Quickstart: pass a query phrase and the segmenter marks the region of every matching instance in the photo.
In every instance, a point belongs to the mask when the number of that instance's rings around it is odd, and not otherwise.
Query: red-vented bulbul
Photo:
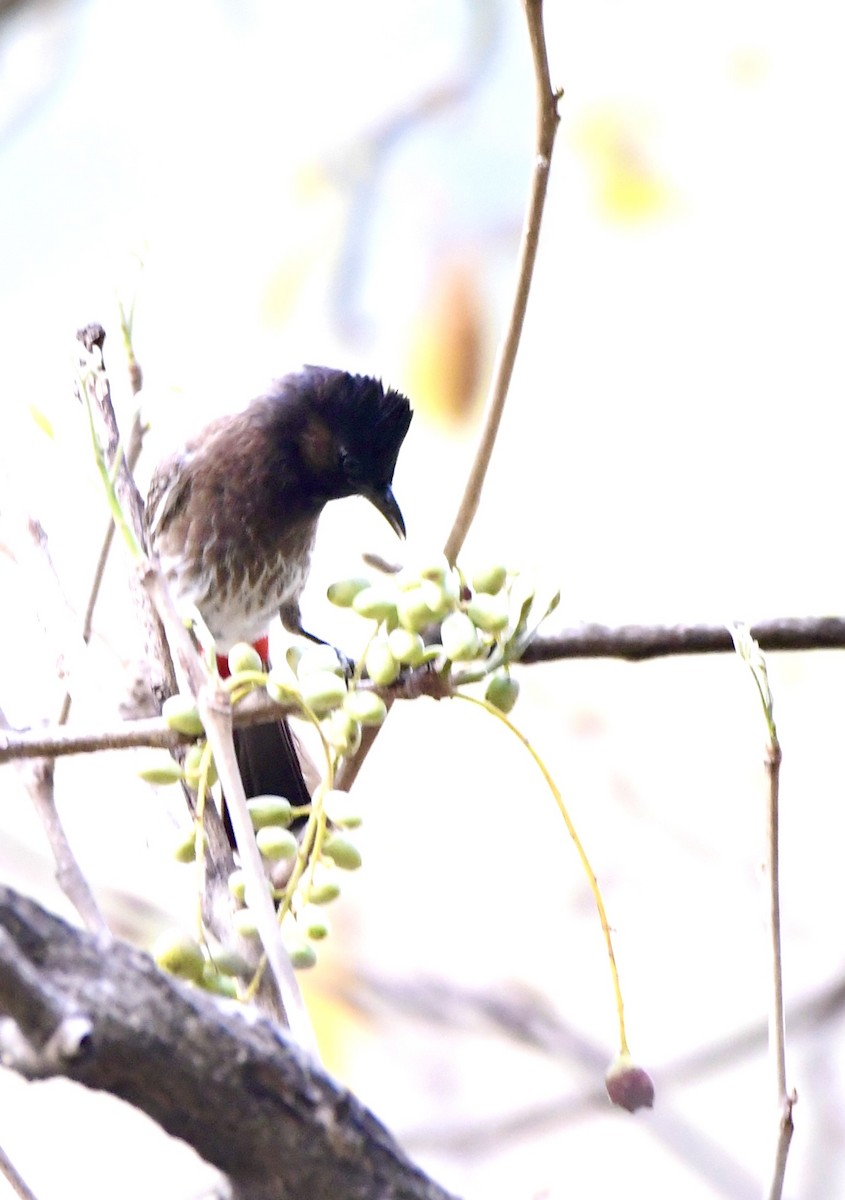
[[[319,515],[329,501],[357,494],[370,500],[400,537],[405,535],[404,522],[391,488],[396,461],[413,415],[407,397],[372,378],[321,367],[310,366],[279,379],[242,411],[216,420],[155,468],[148,493],[146,515],[149,549],[158,557],[178,606],[195,606],[215,639],[217,652],[224,655],[235,643],[265,640],[271,622],[278,614],[287,630],[318,640],[302,629],[299,600],[307,578]],[[287,722],[236,731],[236,744],[247,797],[267,793],[285,796],[296,806],[310,801]]]

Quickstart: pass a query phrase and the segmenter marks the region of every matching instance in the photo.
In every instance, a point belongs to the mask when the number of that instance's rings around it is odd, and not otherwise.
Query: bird
[[[374,377],[310,364],[277,380],[240,410],[215,419],[154,468],[144,509],[148,550],[158,562],[180,611],[198,611],[214,642],[221,674],[227,674],[225,655],[237,642],[253,643],[269,667],[268,634],[277,615],[287,631],[319,643],[323,640],[303,628],[299,600],[306,584],[320,515],[329,502],[358,494],[370,501],[400,538],[405,536],[405,523],[392,489],[395,465],[413,416],[409,398]],[[285,796],[294,805],[308,804],[310,797],[287,720],[273,724],[236,730],[236,749],[247,798],[265,794]]]

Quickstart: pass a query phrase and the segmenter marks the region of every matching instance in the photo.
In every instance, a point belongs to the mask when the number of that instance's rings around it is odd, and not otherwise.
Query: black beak
[[[404,520],[400,509],[389,484],[382,489],[378,490],[374,489],[362,493],[386,519],[398,537],[404,538],[406,533]]]

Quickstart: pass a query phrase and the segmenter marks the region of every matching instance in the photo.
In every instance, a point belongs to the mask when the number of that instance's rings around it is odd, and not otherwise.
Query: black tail
[[[274,795],[284,797],[297,807],[309,804],[311,797],[303,775],[292,734],[286,720],[282,720],[272,724],[251,726],[234,730],[235,750],[247,799],[261,795]],[[233,836],[228,811],[224,811],[224,821],[231,840]]]

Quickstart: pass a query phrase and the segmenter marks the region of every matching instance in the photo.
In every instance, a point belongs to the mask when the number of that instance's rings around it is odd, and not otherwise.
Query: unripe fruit
[[[366,726],[377,726],[383,722],[388,712],[384,701],[376,692],[369,690],[357,690],[348,693],[344,701],[344,709],[356,722]]]
[[[493,674],[488,683],[485,693],[485,697],[488,702],[505,714],[510,713],[515,706],[519,693],[519,682],[504,672]]]
[[[316,941],[321,941],[329,935],[329,925],[326,915],[321,908],[307,904],[297,914],[296,919],[297,925],[307,938]]]
[[[352,603],[352,607],[363,617],[380,621],[395,617],[396,611],[396,594],[394,590],[383,585],[371,585],[358,593]]]
[[[253,969],[241,953],[234,949],[227,947],[215,947],[210,953],[205,966],[219,975],[245,978],[251,974]]]
[[[296,969],[309,969],[316,965],[317,959],[316,952],[311,944],[303,940],[291,938],[285,946],[292,965]]]
[[[362,862],[360,851],[354,844],[341,834],[332,831],[324,840],[322,846],[323,853],[332,859],[337,867],[344,870],[356,870],[361,866]]]
[[[234,1000],[238,999],[238,986],[235,978],[216,973],[211,963],[207,963],[201,983],[203,989],[215,995]]]
[[[502,595],[493,596],[479,593],[467,604],[466,609],[467,614],[476,626],[485,632],[495,633],[500,631],[508,625],[509,613],[507,598]]]
[[[328,600],[336,606],[346,608],[351,606],[357,595],[370,586],[370,581],[365,578],[349,578],[332,583],[328,588],[327,592]]]
[[[258,927],[254,916],[251,910],[247,908],[243,908],[236,911],[232,914],[232,926],[235,932],[240,936],[244,938],[258,938]]]
[[[292,806],[288,800],[282,797],[270,795],[260,795],[247,800],[247,805],[253,827],[255,831],[268,826],[288,826],[293,820]]]
[[[345,680],[330,671],[319,670],[301,679],[301,691],[303,702],[319,716],[324,715],[343,702],[347,692]]]
[[[183,831],[173,849],[173,856],[177,862],[188,864],[195,861],[196,857],[196,832],[194,826],[189,829]]]
[[[278,825],[260,827],[256,833],[256,842],[262,856],[271,861],[278,861],[290,859],[296,855],[298,848],[297,838],[287,829]]]
[[[199,783],[202,764],[206,749],[206,742],[204,740],[193,744],[188,749],[185,757],[184,768],[185,777],[191,787],[196,788]],[[211,788],[217,781],[218,777],[213,757],[209,757],[209,764],[207,772],[207,785]]]
[[[425,653],[425,645],[420,634],[403,627],[399,626],[388,634],[388,646],[396,661],[402,664],[413,666],[420,663]]]
[[[344,700],[344,707],[335,710],[325,719],[321,723],[321,730],[328,743],[342,755],[348,755],[355,752],[360,745],[361,733],[359,724],[346,709]]]
[[[138,772],[139,777],[146,782],[159,786],[166,786],[180,781],[184,776],[183,770],[175,760],[163,757],[152,762],[150,766],[144,768]]]
[[[239,642],[232,647],[227,656],[228,667],[231,675],[236,675],[242,672],[259,672],[263,670],[263,662],[255,647],[245,642]]]
[[[349,828],[355,828],[363,822],[359,806],[348,793],[337,789],[333,789],[325,793],[323,801],[324,811],[332,824]]]
[[[243,904],[245,899],[246,883],[246,877],[244,872],[241,868],[237,868],[230,873],[227,881],[227,885],[229,893],[239,904]]]
[[[493,595],[499,592],[505,583],[507,576],[507,569],[502,564],[489,564],[476,570],[471,577],[472,588],[475,592]]]
[[[327,868],[326,864],[317,863],[311,884],[307,891],[306,899],[309,904],[329,904],[340,895],[340,886],[336,880],[336,872]]]
[[[336,650],[330,645],[324,644],[322,645],[314,645],[305,650],[299,657],[296,668],[297,677],[301,680],[318,671],[325,671],[344,676],[344,666],[340,661]]]
[[[444,618],[441,628],[441,640],[446,657],[454,662],[472,660],[476,655],[479,648],[479,643],[477,631],[473,623],[465,613],[457,611]]]
[[[167,698],[164,702],[162,708],[162,715],[169,727],[183,734],[197,736],[204,732],[195,701],[190,695],[180,693]]]
[[[644,1069],[635,1064],[627,1053],[620,1053],[608,1070],[605,1077],[606,1088],[611,1102],[633,1113],[640,1108],[653,1106],[655,1091],[652,1079]]]
[[[377,639],[370,644],[365,657],[365,665],[369,676],[376,684],[387,685],[395,681],[399,674],[399,664],[391,652],[387,640]]]
[[[428,580],[424,580],[420,586],[420,590],[430,613],[430,622],[438,622],[456,607],[456,595],[443,584]]]
[[[400,625],[413,632],[418,632],[431,625],[434,619],[422,588],[418,586],[399,594],[396,605],[396,612]]]
[[[266,689],[268,695],[275,703],[282,704],[299,703],[301,698],[299,689],[287,678],[271,671],[267,678]]]
[[[162,933],[156,940],[152,949],[153,957],[158,966],[172,974],[195,983],[202,982],[205,960],[201,948],[196,940],[178,929],[171,929]]]

